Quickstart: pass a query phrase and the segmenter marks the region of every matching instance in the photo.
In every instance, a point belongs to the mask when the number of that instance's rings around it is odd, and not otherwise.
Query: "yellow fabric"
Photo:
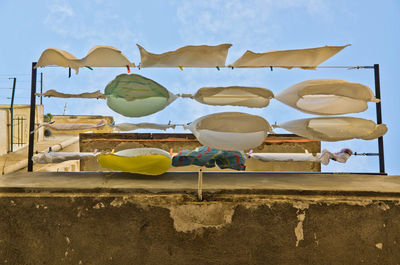
[[[285,104],[304,112],[319,115],[336,115],[350,113],[362,112],[368,108],[367,102],[379,102],[379,99],[375,98],[373,93],[369,87],[361,84],[338,79],[314,79],[301,82],[290,87],[278,93],[275,98]]]
[[[168,52],[160,54],[156,54],[148,52],[141,45],[137,45],[140,51],[141,59],[140,67],[178,67],[182,69],[182,67],[209,67],[224,66],[229,48],[233,45],[229,44],[220,44],[222,45],[212,46],[205,45],[195,46],[186,46],[173,51]]]
[[[255,53],[249,50],[244,53],[240,58],[230,65],[230,66],[239,68],[243,68],[247,67],[249,68],[262,67],[280,67],[289,69],[293,68],[314,69],[320,64],[336,54],[349,45],[343,46],[327,46],[314,48],[304,49],[287,50],[275,51],[270,51],[263,53]]]
[[[137,156],[130,157],[120,156],[115,154],[100,154],[97,158],[100,165],[105,168],[126,172],[148,175],[160,175],[166,172],[170,167],[171,163],[171,159],[164,155],[157,154],[153,154]]]
[[[37,67],[41,67],[48,66],[52,65],[65,67],[69,67],[73,69],[78,73],[80,67],[86,67],[84,66],[95,67],[121,67],[130,66],[134,67],[135,63],[131,63],[121,51],[111,46],[98,45],[89,50],[88,54],[82,59],[78,59],[69,53],[63,50],[54,48],[50,48],[45,50],[41,55],[36,66]]]

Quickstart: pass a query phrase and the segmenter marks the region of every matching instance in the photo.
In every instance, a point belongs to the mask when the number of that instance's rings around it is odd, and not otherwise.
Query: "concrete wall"
[[[7,154],[8,150],[9,150],[8,133],[8,125],[7,127],[8,121],[8,112],[9,111],[0,109],[0,155]]]
[[[208,195],[207,201],[199,202],[194,195],[181,193],[159,194],[137,193],[124,194],[92,193],[0,193],[0,263],[5,264],[190,264],[398,264],[400,257],[400,197],[381,197],[314,195],[228,194]]]
[[[30,105],[14,105],[14,109],[13,114],[15,119],[19,117],[26,120],[20,122],[23,123],[18,131],[18,126],[16,121],[14,120],[14,127],[13,138],[15,143],[19,137],[21,141],[27,143],[24,145],[18,146],[14,144],[14,151],[18,149],[18,147],[22,147],[27,145],[29,140],[29,134],[30,112]],[[9,108],[9,105],[0,105],[0,109],[2,112],[6,112],[6,120],[4,117],[0,118],[0,126],[6,128],[6,134],[0,134],[6,136],[7,146],[7,151],[8,153],[10,143],[11,141],[11,137],[9,129],[9,125],[11,121],[11,116]],[[37,105],[35,115],[35,123],[37,124],[43,122],[43,105]],[[38,129],[35,134],[35,141],[43,141],[43,128]]]
[[[193,149],[201,145],[192,134],[182,134],[161,133],[157,134],[143,133],[123,133],[99,134],[80,134],[80,152],[92,152],[95,148],[100,152],[102,151],[109,152],[114,149],[116,151],[132,148],[151,147],[159,148],[169,152],[171,148],[176,153],[184,149]],[[254,152],[273,152],[304,153],[306,149],[311,153],[319,153],[321,146],[319,141],[313,141],[295,135],[288,134],[284,135],[269,135],[264,143],[254,150]],[[255,159],[247,159],[246,164],[246,171],[289,171],[318,172],[322,171],[320,163],[306,162],[262,162]],[[102,168],[97,162],[95,158],[90,158],[81,160],[81,171],[109,171],[109,169]],[[184,167],[171,167],[169,171],[196,171],[200,168],[197,166],[188,166]],[[207,169],[206,167],[204,171],[221,171],[218,167]],[[228,168],[223,171],[233,171]]]

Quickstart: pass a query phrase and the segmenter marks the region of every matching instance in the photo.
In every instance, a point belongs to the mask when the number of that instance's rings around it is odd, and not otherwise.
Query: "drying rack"
[[[29,134],[28,157],[28,172],[33,172],[33,163],[32,159],[34,150],[34,133],[30,133],[35,131],[36,89],[37,71],[36,66],[37,62],[32,62],[31,87],[30,114]],[[374,69],[375,98],[381,99],[380,83],[380,75],[379,64],[375,64],[372,66],[318,66],[315,68],[336,69]],[[364,153],[358,155],[379,156],[379,172],[376,174],[386,175],[385,166],[383,136],[382,136],[377,139],[378,143],[378,153]],[[382,116],[381,101],[376,103],[376,124],[382,124]],[[262,68],[269,68],[273,69],[272,66],[259,67]],[[71,72],[71,68],[69,68],[69,76]]]

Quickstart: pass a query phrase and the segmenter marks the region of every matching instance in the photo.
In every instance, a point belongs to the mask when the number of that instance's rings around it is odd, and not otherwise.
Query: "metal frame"
[[[28,162],[28,172],[33,172],[33,161],[32,161],[34,146],[34,134],[35,126],[36,89],[37,70],[35,67],[38,62],[32,62],[32,68],[31,91],[30,119],[29,134]],[[359,69],[374,69],[375,92],[375,96],[377,99],[381,99],[380,86],[380,81],[379,64],[375,64],[372,66],[321,66],[316,68],[336,68]],[[383,138],[382,136],[378,138],[379,174],[386,174],[385,170],[384,151]],[[382,124],[382,117],[381,102],[376,103],[376,108],[377,124]],[[69,77],[71,73],[71,69],[69,67]]]

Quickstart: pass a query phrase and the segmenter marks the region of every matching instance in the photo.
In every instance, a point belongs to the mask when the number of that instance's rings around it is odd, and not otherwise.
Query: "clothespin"
[[[93,154],[96,155],[98,150],[99,149],[94,149]]]
[[[250,150],[247,154],[248,158],[250,158],[253,152],[253,150]]]
[[[271,66],[270,65],[270,70],[273,71],[273,67]]]
[[[49,153],[52,152],[52,147],[49,147],[49,152],[48,150]]]
[[[219,72],[220,70],[219,66],[216,66],[216,68]]]
[[[111,152],[113,154],[115,150],[113,148]]]
[[[71,78],[71,68],[69,66],[68,71],[68,78]]]
[[[130,69],[129,65],[126,65],[127,71],[129,73],[130,73]]]
[[[234,67],[232,65],[231,69],[234,70]]]
[[[84,66],[87,68],[91,70],[93,70],[93,68],[89,66]]]
[[[169,153],[172,158],[173,155],[173,148],[170,148],[170,152]]]
[[[169,120],[168,125],[171,125],[171,120]]]
[[[183,71],[183,67],[182,66],[178,66],[181,71]]]

